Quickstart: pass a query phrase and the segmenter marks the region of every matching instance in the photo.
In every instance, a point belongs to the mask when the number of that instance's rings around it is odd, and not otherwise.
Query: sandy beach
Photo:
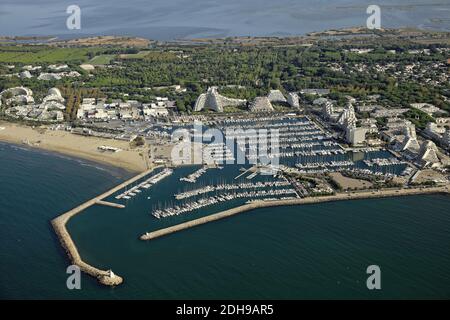
[[[33,147],[60,153],[122,168],[134,172],[141,172],[149,168],[150,164],[147,154],[147,148],[141,148],[131,149],[129,142],[103,138],[83,136],[64,131],[54,130],[50,130],[43,127],[39,127],[33,128],[3,121],[0,121],[0,141],[26,145]],[[103,145],[119,148],[123,151],[113,153],[111,152],[102,152],[98,150],[98,147]]]

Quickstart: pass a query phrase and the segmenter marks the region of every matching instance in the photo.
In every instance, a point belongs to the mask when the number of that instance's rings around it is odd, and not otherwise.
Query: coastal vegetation
[[[417,127],[421,129],[424,129],[427,123],[431,122],[435,122],[434,118],[426,113],[420,110],[415,108],[411,108],[405,115],[405,117],[413,123]]]
[[[145,47],[95,46],[80,46],[64,47],[40,45],[0,45],[0,90],[21,85],[31,88],[35,94],[44,93],[51,87],[61,88],[75,86],[80,88],[100,90],[109,99],[133,99],[147,104],[156,96],[165,96],[176,102],[179,112],[185,113],[192,112],[197,97],[211,86],[218,86],[221,93],[232,98],[252,100],[256,97],[265,95],[272,89],[278,89],[285,93],[310,88],[322,88],[331,90],[329,97],[339,106],[345,106],[348,95],[363,100],[372,95],[379,95],[378,104],[388,107],[408,108],[411,103],[419,102],[432,104],[441,109],[450,111],[450,103],[447,98],[450,87],[449,81],[431,82],[426,79],[441,78],[433,66],[437,64],[447,64],[448,43],[428,45],[405,41],[395,41],[391,39],[343,41],[331,41],[314,38],[306,45],[302,43],[283,45],[280,39],[278,45],[245,45],[232,39],[221,42],[183,45],[175,43],[155,45]],[[67,63],[71,69],[82,74],[79,78],[43,81],[33,78],[22,78],[6,75],[20,72],[25,64],[42,66],[42,71],[47,71],[49,63]],[[428,118],[412,110],[407,116],[421,128]],[[78,66],[83,63],[89,63],[98,67],[88,72]],[[312,95],[302,95],[303,102],[310,103],[317,97]],[[186,89],[182,92],[170,89],[174,84]],[[13,64],[12,70],[6,67],[6,63]],[[227,108],[228,112],[240,111]],[[70,109],[66,117],[71,118]],[[426,54],[420,53],[427,49]]]
[[[136,148],[144,146],[146,142],[145,143],[145,138],[141,136],[139,136],[134,139],[134,140],[130,142],[130,147],[132,148]]]

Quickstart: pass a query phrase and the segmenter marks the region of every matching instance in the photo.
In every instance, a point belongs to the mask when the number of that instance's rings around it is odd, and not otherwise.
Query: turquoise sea
[[[215,299],[313,299],[386,299],[450,298],[450,197],[434,195],[351,201],[302,206],[260,209],[148,242],[137,240],[142,233],[204,214],[210,211],[160,221],[150,215],[155,202],[179,190],[177,186],[178,178],[196,170],[189,167],[176,170],[173,175],[155,186],[147,194],[130,201],[125,210],[98,206],[92,207],[70,221],[68,228],[84,260],[99,268],[111,268],[126,280],[120,287],[104,288],[91,277],[82,275],[81,290],[67,290],[66,285],[68,260],[52,230],[49,220],[128,178],[130,174],[124,171],[51,153],[0,143],[0,299],[44,299],[51,298],[74,299]],[[366,287],[366,267],[373,264],[380,265],[382,290],[370,292]]]

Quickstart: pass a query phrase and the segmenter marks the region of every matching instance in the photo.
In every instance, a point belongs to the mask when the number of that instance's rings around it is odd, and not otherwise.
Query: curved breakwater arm
[[[102,204],[102,200],[120,190],[144,177],[149,174],[154,170],[162,166],[157,166],[143,172],[124,182],[104,193],[59,216],[51,221],[51,223],[59,239],[61,244],[66,251],[72,263],[80,268],[84,272],[98,279],[101,284],[112,286],[122,284],[123,280],[120,276],[113,274],[110,269],[107,271],[96,268],[83,261],[74,242],[73,241],[66,227],[67,222],[74,216],[86,209],[98,203]]]

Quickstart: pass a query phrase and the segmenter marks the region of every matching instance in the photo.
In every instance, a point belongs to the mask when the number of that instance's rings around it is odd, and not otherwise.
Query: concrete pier
[[[249,168],[244,171],[234,178],[235,180],[238,179],[242,176],[246,174],[250,171],[251,171],[253,167],[252,167],[250,168]]]
[[[263,201],[257,201],[207,216],[156,231],[143,234],[139,239],[146,241],[161,237],[167,235],[186,229],[204,224],[210,222],[226,218],[241,213],[260,208],[269,207],[308,204],[337,201],[389,197],[425,194],[450,193],[450,187],[448,185],[441,187],[416,188],[406,189],[394,189],[375,191],[366,191],[360,192],[342,193],[335,195],[285,200]]]
[[[110,270],[102,270],[94,267],[84,262],[80,256],[79,252],[66,227],[67,222],[74,216],[86,209],[100,202],[100,204],[106,204],[110,205],[112,203],[103,201],[101,200],[120,190],[144,177],[161,166],[159,166],[148,170],[124,182],[104,193],[53,219],[51,223],[63,247],[66,251],[73,265],[77,265],[84,272],[98,279],[99,282],[105,285],[114,286],[121,284],[123,280],[120,276],[116,275]]]
[[[125,205],[124,205],[110,202],[106,201],[100,200],[96,202],[96,204],[101,205],[117,208],[125,208]]]

